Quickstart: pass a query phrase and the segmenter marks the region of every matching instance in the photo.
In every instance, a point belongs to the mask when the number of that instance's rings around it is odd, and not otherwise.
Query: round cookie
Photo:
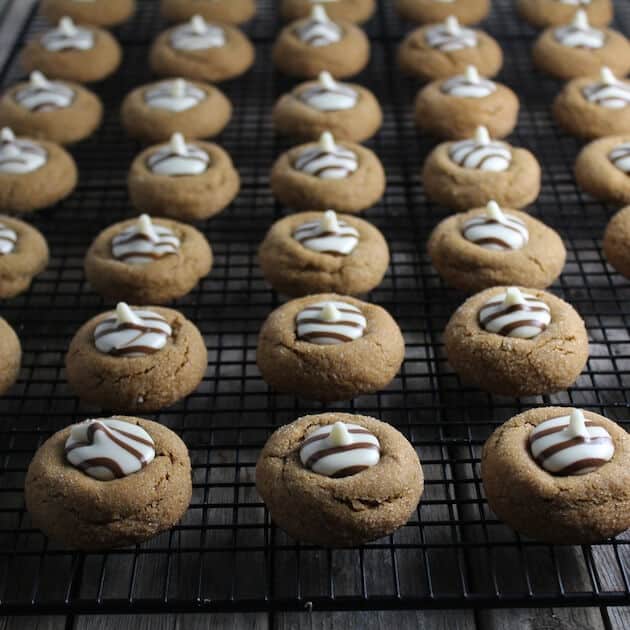
[[[474,292],[498,285],[527,285],[534,288],[546,288],[561,274],[566,258],[566,251],[562,240],[554,230],[525,213],[510,209],[503,210],[494,202],[490,202],[486,208],[478,208],[465,213],[451,216],[441,222],[433,231],[428,242],[428,251],[432,262],[439,274],[450,286],[470,292]]]
[[[489,506],[501,520],[525,536],[548,543],[583,544],[600,542],[630,528],[630,438],[624,429],[609,419],[592,412],[560,407],[544,407],[531,409],[514,417],[496,430],[484,445],[481,463],[481,475]],[[555,454],[539,452],[547,446],[555,450]]]
[[[377,203],[384,193],[386,184],[384,170],[376,155],[370,150],[357,144],[348,142],[338,143],[329,132],[324,132],[319,142],[297,146],[281,155],[272,168],[270,182],[274,196],[282,203],[288,206],[300,209],[319,208],[334,208],[342,212],[355,213],[366,209]]]
[[[619,205],[625,205],[630,204],[630,134],[605,137],[594,141],[585,146],[578,155],[575,164],[575,177],[580,188],[598,199]]]
[[[357,23],[362,23],[367,21],[374,13],[376,4],[374,0],[334,0],[336,1],[326,3],[326,10],[331,19]],[[281,0],[280,9],[281,17],[286,21],[292,21],[308,17],[312,10],[313,6],[313,0]]]
[[[602,66],[608,66],[617,76],[625,76],[630,70],[630,43],[621,33],[606,28],[598,29],[590,26],[585,12],[581,10],[576,13],[572,22],[564,26],[547,28],[536,41],[533,48],[533,59],[536,66],[541,70],[557,78],[565,80],[580,77],[597,75]]]
[[[197,15],[202,16],[205,20],[228,24],[240,24],[251,19],[256,14],[256,0],[205,0],[201,2],[194,0],[161,0],[161,12],[166,19],[172,22],[182,22],[190,19]]]
[[[5,299],[15,297],[29,288],[34,277],[43,271],[49,263],[49,251],[47,243],[42,234],[35,228],[17,219],[5,216],[0,216],[0,298]]]
[[[29,81],[17,84],[5,93],[0,101],[0,126],[12,128],[15,133],[38,139],[43,139],[62,144],[73,144],[90,136],[100,126],[103,115],[103,106],[98,96],[76,83],[50,81],[38,71],[33,71]]]
[[[403,19],[422,24],[430,24],[443,21],[450,16],[455,16],[460,23],[466,25],[475,24],[486,18],[490,11],[490,0],[396,0],[395,5],[396,10]]]
[[[179,76],[202,82],[220,82],[239,76],[246,72],[254,62],[255,50],[247,36],[238,29],[228,24],[220,24],[209,23],[196,14],[190,21],[167,30],[157,37],[150,50],[149,61],[151,69],[156,75],[169,77]]]
[[[136,0],[42,0],[40,7],[41,13],[52,23],[56,23],[66,15],[78,23],[106,27],[114,26],[129,20],[136,10]]]
[[[586,12],[589,22],[593,25],[598,27],[607,26],[613,19],[613,6],[611,0],[588,0],[584,1],[566,0],[517,0],[517,8],[520,16],[533,26],[541,28],[551,26],[559,26],[567,23],[574,17],[577,7]]]
[[[473,296],[460,306],[451,318],[444,332],[445,348],[450,365],[463,381],[495,394],[514,397],[555,393],[572,385],[586,364],[589,353],[588,338],[583,320],[569,304],[549,293],[540,290],[511,287],[492,287]]]
[[[421,466],[414,448],[400,432],[390,425],[370,417],[335,412],[306,416],[280,428],[269,438],[258,460],[256,468],[256,486],[275,523],[295,539],[323,546],[357,546],[390,534],[405,525],[416,508],[423,492],[424,480]]]
[[[474,65],[482,76],[493,77],[500,71],[503,63],[503,56],[501,48],[495,40],[483,31],[462,27],[454,16],[449,16],[445,22],[422,27],[412,31],[405,38],[398,49],[398,61],[401,71],[424,80],[432,80],[451,77],[464,72],[468,66]]]
[[[536,158],[526,149],[514,147],[506,143],[494,141],[490,139],[487,129],[480,127],[472,139],[440,144],[430,153],[424,164],[422,178],[427,197],[446,207],[461,211],[483,206],[492,200],[507,208],[522,208],[535,200],[540,192],[541,170]]]
[[[617,271],[627,278],[630,278],[630,207],[625,207],[614,215],[607,225],[603,240],[603,250],[607,260]]]
[[[403,361],[405,349],[402,335],[398,326],[391,316],[381,307],[346,296],[331,294],[319,294],[293,300],[281,306],[271,313],[263,325],[258,339],[257,364],[264,380],[277,391],[295,394],[307,399],[325,401],[349,400],[361,394],[376,392],[384,388],[393,380]]]
[[[77,168],[72,157],[63,149],[54,143],[41,140],[36,142],[27,138],[16,138],[11,129],[5,127],[0,132],[0,212],[13,213],[27,213],[53,205],[68,196],[76,186],[78,178]]]
[[[187,511],[192,495],[191,466],[187,448],[174,432],[158,423],[135,417],[117,416],[110,418],[99,418],[70,426],[56,433],[38,449],[29,467],[25,482],[25,502],[34,525],[52,539],[68,548],[95,551],[137,544],[173,527]]]
[[[169,140],[175,132],[181,132],[185,138],[191,139],[212,137],[218,135],[229,122],[232,112],[232,105],[225,95],[218,89],[208,84],[187,81],[183,79],[174,79],[150,84],[136,88],[125,97],[121,110],[121,121],[129,136],[148,142],[160,142]]]
[[[163,304],[182,297],[189,293],[201,279],[208,275],[212,266],[212,251],[204,235],[191,226],[166,219],[152,221],[148,215],[141,215],[140,219],[133,219],[114,224],[99,234],[88,250],[84,263],[86,278],[95,290],[105,298],[116,301],[120,300],[142,304]]]
[[[358,27],[350,22],[330,19],[322,5],[314,5],[311,16],[291,23],[282,30],[275,43],[272,52],[272,58],[276,67],[288,75],[300,78],[316,78],[323,71],[328,71],[334,78],[345,78],[359,73],[368,63],[370,52],[369,42],[364,32]]]
[[[2,347],[2,353],[0,353],[0,395],[2,395],[13,386],[19,376],[22,354],[21,345],[19,339],[11,326],[5,320],[0,317],[0,347]]]
[[[186,221],[192,221],[206,219],[219,213],[232,202],[238,193],[240,185],[239,175],[232,163],[230,156],[216,144],[198,141],[186,144],[181,134],[175,134],[169,144],[150,147],[136,157],[131,167],[128,179],[129,194],[133,204],[138,210]]]
[[[291,215],[273,224],[259,248],[258,257],[264,278],[276,290],[291,296],[297,296],[327,292],[354,295],[366,293],[380,284],[389,264],[389,250],[385,239],[379,230],[364,220],[350,216],[337,217],[333,210],[324,212],[308,212]]]
[[[75,25],[69,17],[63,17],[57,27],[44,33],[41,37],[28,41],[21,54],[21,63],[26,71],[38,70],[51,78],[87,83],[101,81],[116,71],[122,61],[122,52],[119,44],[109,32],[96,27]]]
[[[115,411],[154,412],[173,404],[195,390],[203,378],[207,365],[207,353],[203,338],[198,329],[179,312],[161,307],[130,307],[121,302],[115,310],[98,315],[82,326],[71,341],[65,360],[68,383],[83,402]]]
[[[506,86],[481,77],[474,66],[468,66],[464,74],[455,76],[445,80],[437,80],[430,83],[420,90],[415,101],[415,124],[420,130],[442,138],[451,139],[462,139],[471,137],[479,125],[487,128],[493,138],[502,138],[510,134],[516,126],[519,108],[519,100],[515,93]]]
[[[580,77],[567,83],[554,101],[552,110],[556,122],[570,133],[587,138],[593,138],[626,133],[630,133],[630,83],[616,78],[609,68],[603,67],[599,77]]]
[[[290,92],[281,96],[275,105],[272,114],[274,128],[278,132],[302,140],[316,140],[326,131],[330,131],[337,139],[362,142],[373,136],[380,128],[383,117],[380,105],[372,92],[357,84],[339,83],[329,73],[323,70],[316,81],[301,83]]]

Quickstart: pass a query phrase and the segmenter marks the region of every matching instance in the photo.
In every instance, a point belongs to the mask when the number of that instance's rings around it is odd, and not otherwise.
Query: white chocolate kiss
[[[614,166],[621,171],[627,174],[630,174],[630,141],[619,145],[612,150],[608,155],[609,159]]]
[[[576,12],[573,20],[569,25],[556,28],[554,32],[555,39],[561,44],[570,48],[575,48],[598,49],[604,46],[606,37],[604,32],[598,29],[591,27],[588,21],[588,16],[584,10],[580,10]]]
[[[340,422],[334,424],[321,427],[307,434],[300,450],[300,459],[304,467],[309,469],[318,474],[329,477],[338,478],[352,476],[378,464],[380,460],[380,443],[377,437],[360,425]]]
[[[37,170],[43,166],[47,160],[47,152],[41,145],[30,140],[16,138],[11,129],[7,128],[3,128],[0,132],[0,173],[14,175],[27,174]]]
[[[529,239],[529,232],[524,222],[514,216],[504,213],[495,201],[490,201],[487,206],[485,214],[471,218],[463,226],[462,233],[465,239],[485,249],[496,251],[518,250],[524,247]]]
[[[179,112],[186,111],[193,108],[206,99],[206,93],[201,89],[181,78],[178,78],[171,81],[162,82],[146,90],[144,97],[145,103],[150,107],[156,109],[161,109],[173,112]]]
[[[297,170],[321,179],[334,180],[347,178],[358,169],[358,156],[353,151],[335,143],[333,135],[329,132],[324,132],[321,136],[318,144],[304,149],[295,160],[293,167]]]
[[[601,70],[600,81],[587,86],[583,88],[582,93],[585,99],[590,102],[608,109],[622,109],[630,105],[630,83],[622,81],[616,78],[610,68],[604,66]]]
[[[548,472],[555,475],[581,475],[593,472],[613,458],[615,451],[614,442],[606,429],[585,418],[583,411],[575,408],[570,415],[549,419],[538,424],[530,433],[529,444],[531,454],[538,465]]]
[[[6,225],[0,222],[0,256],[11,254],[15,249],[18,241],[18,236],[16,232]]]
[[[319,5],[315,5],[312,10],[309,18],[295,29],[296,36],[305,44],[315,47],[324,47],[341,40],[343,33],[341,27],[330,20],[323,6]]]
[[[112,254],[115,259],[128,264],[139,265],[148,264],[171,255],[176,255],[180,248],[180,239],[166,226],[153,224],[149,215],[143,213],[134,225],[129,226],[112,239]]]
[[[181,133],[175,133],[172,137],[170,143],[159,148],[147,158],[147,168],[155,174],[174,177],[199,175],[207,171],[210,164],[210,156],[205,151],[193,144],[187,144]]]
[[[321,345],[334,345],[353,341],[362,337],[368,323],[359,308],[347,303],[338,301],[329,301],[327,302],[319,302],[308,306],[299,313],[296,319],[297,336],[299,340]]]
[[[196,15],[187,23],[179,26],[174,29],[171,35],[170,41],[173,48],[177,50],[186,51],[205,50],[213,48],[217,48],[225,46],[226,42],[225,31],[219,26],[207,23],[201,15]]]
[[[94,340],[96,348],[102,353],[120,357],[136,358],[153,354],[164,348],[172,334],[172,329],[165,319],[155,311],[130,308],[126,303],[122,302],[117,305],[116,311],[111,313],[95,327]]]
[[[337,256],[349,255],[357,246],[359,242],[359,232],[353,227],[342,221],[338,220],[336,213],[332,210],[328,210],[323,214],[322,219],[301,224],[293,234],[293,238],[306,248],[316,252]]]
[[[552,320],[549,305],[529,294],[524,294],[516,287],[510,287],[504,293],[493,296],[479,311],[479,322],[481,327],[488,332],[504,336],[522,339],[531,339],[536,337],[546,329]]]
[[[19,105],[32,112],[47,112],[65,108],[71,106],[75,97],[75,91],[63,83],[59,82],[50,82],[40,71],[33,71],[30,76],[29,84],[16,92],[14,98]]]
[[[128,476],[142,469],[155,458],[155,447],[153,439],[141,426],[113,417],[114,418],[89,420],[72,426],[70,435],[65,444],[65,454],[68,462],[92,478],[102,481],[107,481]]]
[[[425,38],[426,42],[430,47],[443,52],[451,52],[461,50],[467,48],[473,48],[477,46],[477,35],[474,30],[462,27],[455,16],[448,16],[444,23],[427,28],[425,32]]]
[[[461,98],[483,98],[488,96],[497,90],[496,84],[492,81],[484,78],[479,75],[476,67],[471,65],[467,67],[465,74],[450,78],[443,82],[440,89],[443,93]]]
[[[491,140],[486,127],[478,127],[474,138],[452,143],[449,150],[449,156],[454,163],[463,168],[475,169],[494,172],[503,172],[509,169],[512,161],[512,152],[508,144]]]
[[[345,84],[335,81],[328,71],[324,71],[320,73],[317,84],[307,88],[300,92],[298,98],[303,102],[309,106],[320,111],[341,111],[351,109],[355,107],[359,98],[359,94],[352,88]]]
[[[52,52],[59,52],[71,50],[85,51],[93,48],[95,40],[92,30],[82,27],[76,25],[70,17],[65,16],[60,19],[58,26],[54,29],[47,31],[42,37],[40,41],[43,47]]]

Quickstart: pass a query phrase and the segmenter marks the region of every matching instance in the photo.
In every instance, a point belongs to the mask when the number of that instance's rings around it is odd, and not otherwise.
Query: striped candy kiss
[[[75,25],[71,18],[66,16],[61,18],[57,28],[50,30],[44,34],[40,41],[42,46],[48,50],[54,52],[60,52],[70,50],[76,50],[85,51],[93,48],[95,39],[92,31],[86,28],[78,27]]]
[[[179,112],[189,110],[205,100],[206,96],[205,92],[194,85],[182,79],[176,79],[172,81],[163,82],[145,92],[144,97],[145,103],[150,107],[175,112]]]
[[[29,85],[16,92],[14,98],[18,104],[32,112],[48,112],[69,107],[73,102],[75,97],[75,93],[72,89],[60,82],[50,82],[40,71],[34,71],[30,76],[30,80]]]
[[[6,255],[12,253],[15,249],[18,240],[17,233],[13,230],[4,224],[0,223],[0,255]]]
[[[508,170],[512,160],[512,153],[508,145],[504,143],[491,141],[487,129],[483,127],[478,127],[474,138],[456,142],[451,145],[449,151],[449,156],[454,163],[463,168],[476,169],[484,171],[501,172]]]
[[[158,149],[147,158],[147,168],[155,174],[168,176],[172,177],[198,175],[206,171],[210,163],[210,157],[205,151],[192,144],[187,144],[180,133],[174,133],[169,144]]]
[[[112,255],[116,259],[129,264],[146,264],[178,253],[180,246],[180,241],[174,233],[167,227],[153,224],[149,216],[143,213],[135,225],[130,226],[113,238],[112,243]]]
[[[11,174],[24,174],[32,172],[43,166],[47,160],[47,151],[40,145],[27,139],[17,139],[10,128],[3,128],[0,133],[0,173]]]
[[[178,27],[173,31],[170,40],[172,47],[178,50],[188,51],[203,50],[222,47],[226,45],[226,39],[224,30],[217,25],[209,24],[200,15],[195,15],[189,22]]]
[[[464,223],[462,233],[465,239],[485,249],[496,251],[517,250],[525,246],[529,239],[529,233],[524,222],[508,214],[504,214],[496,202],[492,201],[488,205],[485,215],[474,217]]]
[[[582,411],[576,409],[570,415],[547,420],[534,427],[529,438],[529,446],[532,457],[545,470],[556,475],[580,475],[592,472],[611,460],[614,454],[614,442],[606,429],[589,420],[585,419]]]
[[[497,87],[495,83],[480,76],[475,66],[468,66],[464,75],[456,76],[444,81],[441,86],[441,91],[446,94],[462,98],[483,98],[488,96],[496,91]]]
[[[558,28],[554,31],[555,39],[561,44],[570,48],[597,49],[604,47],[606,37],[604,32],[591,27],[588,21],[588,16],[584,10],[578,10],[571,24]]]
[[[430,47],[443,52],[450,52],[460,50],[467,48],[473,48],[477,46],[477,36],[474,30],[461,27],[456,17],[450,15],[444,23],[427,29],[425,33],[425,38],[427,43]]]
[[[320,111],[338,111],[352,109],[357,104],[359,96],[357,92],[349,86],[335,81],[329,72],[323,71],[319,76],[319,80],[318,84],[303,90],[298,97],[302,102]]]
[[[322,220],[304,223],[297,228],[293,234],[293,238],[306,248],[316,252],[336,256],[344,256],[350,254],[357,247],[359,240],[359,233],[355,228],[342,221],[338,221],[335,211],[330,210],[324,213]]]
[[[335,143],[334,138],[330,132],[324,132],[317,146],[308,147],[298,156],[293,165],[296,170],[323,179],[344,179],[358,170],[358,157],[354,152]]]
[[[324,426],[309,433],[300,448],[300,459],[303,465],[314,472],[328,477],[339,478],[354,475],[375,465],[380,461],[380,442],[370,431],[358,425],[338,422],[333,425]]]
[[[358,308],[348,303],[334,301],[317,303],[307,307],[299,313],[296,319],[297,336],[298,340],[304,341],[320,345],[335,345],[352,341],[362,337],[367,325],[367,320]]]
[[[601,69],[601,75],[600,82],[585,87],[582,91],[584,98],[588,101],[597,105],[610,109],[622,109],[630,104],[630,83],[617,80],[609,68],[605,67]]]
[[[342,29],[336,24],[329,19],[324,8],[320,5],[315,5],[312,10],[310,18],[295,30],[297,37],[306,44],[315,47],[322,47],[340,41],[342,37]]]
[[[630,174],[630,141],[619,145],[609,153],[609,159],[616,168],[627,174]]]

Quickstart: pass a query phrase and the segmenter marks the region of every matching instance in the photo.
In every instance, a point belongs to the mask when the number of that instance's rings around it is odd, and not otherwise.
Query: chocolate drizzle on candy
[[[357,474],[377,464],[380,460],[380,443],[377,437],[365,428],[355,424],[347,424],[342,421],[334,424],[321,427],[308,434],[301,446],[299,456],[304,467],[318,474],[334,478],[342,478]]]
[[[351,109],[356,106],[359,96],[357,92],[352,88],[342,83],[335,81],[328,71],[324,71],[320,73],[317,84],[306,89],[299,94],[299,98],[303,103],[320,111],[338,111]]]
[[[533,429],[529,437],[529,447],[532,456],[539,466],[551,474],[562,476],[587,474],[596,470],[612,459],[615,451],[614,442],[606,429],[585,418],[583,411],[575,408],[569,416],[554,418],[542,422]]]
[[[97,325],[94,332],[94,340],[96,348],[102,353],[117,357],[136,358],[153,354],[164,348],[172,334],[172,329],[165,319],[156,312],[149,310],[132,309],[125,303],[121,302],[117,306],[116,311]]]
[[[529,294],[523,294],[517,287],[510,287],[503,293],[493,297],[479,310],[479,322],[481,327],[488,332],[504,336],[525,339],[532,339],[547,329],[551,321],[551,314],[549,306],[544,302]]]
[[[0,256],[7,255],[14,251],[17,243],[18,237],[16,232],[4,224],[0,222]]]
[[[206,93],[201,89],[181,78],[178,78],[171,81],[162,82],[146,91],[144,95],[145,103],[150,107],[156,109],[161,109],[174,112],[180,112],[188,110],[196,106],[206,98]]]
[[[311,14],[307,21],[300,25],[295,29],[295,33],[300,40],[306,44],[315,47],[321,47],[330,45],[341,40],[343,33],[341,27],[334,22],[330,20],[323,6],[319,5],[315,5],[312,10]]]
[[[0,173],[9,174],[24,174],[32,172],[43,166],[47,160],[47,151],[40,145],[32,141],[25,139],[17,139],[10,128],[3,128],[0,132]]]
[[[192,144],[187,144],[181,133],[175,133],[172,137],[170,143],[158,149],[147,158],[147,166],[149,170],[158,175],[163,175],[172,177],[198,175],[206,171],[210,163],[210,157],[205,151]]]
[[[153,224],[149,215],[143,214],[139,218],[136,224],[128,227],[112,239],[112,255],[116,259],[129,264],[147,264],[171,255],[177,255],[180,245],[180,240],[170,229],[164,226]]]
[[[430,47],[443,52],[451,52],[461,50],[467,48],[473,48],[477,46],[477,35],[474,30],[462,27],[455,16],[448,16],[444,23],[428,28],[425,33],[425,38],[426,42]]]
[[[72,426],[70,436],[65,444],[65,455],[68,462],[94,479],[105,481],[122,478],[139,471],[155,459],[155,443],[143,427],[115,418],[90,420]]]
[[[40,40],[43,47],[52,52],[60,52],[72,50],[85,51],[93,48],[95,39],[94,34],[91,30],[83,27],[78,27],[71,18],[66,16],[61,18],[57,27],[45,33]]]
[[[503,172],[509,169],[512,161],[512,152],[507,144],[491,140],[486,127],[481,126],[476,129],[475,138],[465,140],[452,143],[449,150],[449,158],[460,167],[495,172]]]
[[[571,24],[557,28],[554,32],[555,38],[560,44],[570,48],[597,49],[604,47],[606,37],[604,32],[590,26],[587,14],[584,10],[578,10],[575,15]]]
[[[307,307],[299,313],[296,319],[297,335],[298,340],[320,345],[335,345],[353,341],[363,336],[367,325],[367,320],[358,308],[345,302],[331,301],[315,303]]]
[[[611,70],[607,67],[602,67],[601,72],[600,81],[583,88],[582,92],[585,99],[590,102],[609,109],[623,109],[630,104],[630,83],[621,81],[616,78]]]
[[[445,94],[462,98],[483,98],[488,96],[497,90],[496,84],[492,81],[484,78],[479,75],[476,67],[471,65],[467,67],[465,74],[453,77],[448,79],[441,84],[441,92]]]
[[[503,212],[495,201],[490,201],[487,206],[485,215],[474,217],[464,223],[462,233],[465,239],[485,249],[496,251],[518,250],[525,246],[529,239],[529,232],[524,222],[517,218]]]
[[[293,238],[306,248],[319,253],[337,256],[344,256],[350,254],[357,247],[359,240],[359,233],[355,228],[342,221],[338,220],[336,213],[332,210],[327,210],[321,220],[308,222],[299,226],[293,234]]]
[[[177,50],[187,51],[206,50],[212,48],[224,47],[226,43],[225,32],[221,27],[206,22],[203,17],[195,14],[189,22],[178,27],[172,32],[170,41],[173,48]]]
[[[324,132],[321,136],[317,146],[307,148],[298,156],[293,165],[294,169],[321,179],[344,179],[358,170],[358,157],[354,152],[335,143],[333,135],[329,132]]]
[[[619,145],[612,150],[609,154],[609,159],[616,168],[627,174],[630,174],[630,141]]]
[[[60,82],[51,82],[39,71],[31,72],[29,84],[15,93],[14,98],[19,105],[32,112],[48,112],[69,107],[73,103],[75,96],[75,92],[68,86]]]

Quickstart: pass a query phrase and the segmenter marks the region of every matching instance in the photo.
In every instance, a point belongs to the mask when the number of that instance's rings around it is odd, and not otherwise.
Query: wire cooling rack
[[[628,536],[590,547],[548,546],[520,538],[488,511],[478,471],[481,445],[498,424],[532,405],[560,404],[585,406],[626,424],[629,418],[627,389],[630,381],[629,283],[607,267],[601,253],[601,235],[613,210],[584,196],[576,189],[571,172],[579,142],[561,133],[550,119],[549,106],[560,85],[533,70],[528,53],[535,33],[516,18],[510,0],[498,0],[486,27],[502,44],[507,62],[500,79],[516,90],[523,101],[518,127],[511,141],[534,151],[543,166],[543,192],[531,212],[561,232],[567,246],[568,263],[553,291],[573,304],[587,321],[592,356],[574,388],[558,395],[518,400],[496,397],[462,386],[445,361],[441,332],[463,295],[444,286],[426,258],[425,241],[432,227],[450,213],[425,199],[418,174],[433,141],[416,135],[410,109],[418,84],[401,77],[395,67],[395,47],[406,29],[386,0],[366,28],[372,43],[371,65],[357,79],[378,94],[385,112],[384,128],[370,144],[387,167],[388,187],[383,201],[364,215],[388,237],[393,261],[382,285],[368,297],[388,309],[401,325],[407,344],[406,360],[398,377],[386,391],[332,407],[372,415],[396,425],[419,450],[427,487],[420,506],[407,525],[393,535],[361,548],[331,551],[297,543],[273,526],[254,487],[254,467],[259,450],[275,427],[323,407],[269,391],[254,365],[258,328],[280,298],[264,284],[255,259],[256,248],[270,224],[287,212],[272,200],[267,178],[272,161],[287,145],[275,137],[269,120],[272,103],[292,84],[274,72],[270,62],[271,45],[280,25],[271,1],[259,1],[259,14],[246,29],[257,45],[257,64],[247,75],[224,86],[235,106],[235,117],[218,141],[230,152],[242,176],[242,192],[230,209],[201,226],[216,252],[215,268],[194,292],[176,304],[202,331],[210,354],[207,375],[195,395],[154,417],[180,434],[190,448],[195,488],[190,508],[179,526],[140,546],[99,554],[72,553],[53,544],[34,528],[24,508],[23,485],[26,469],[36,449],[54,431],[99,412],[79,403],[67,386],[62,359],[73,333],[86,320],[107,307],[85,282],[81,260],[92,238],[107,225],[130,215],[125,183],[127,168],[140,147],[126,139],[118,123],[118,107],[126,91],[151,79],[146,62],[149,42],[163,27],[154,0],[144,0],[134,20],[117,31],[126,51],[123,71],[96,88],[108,106],[104,125],[95,137],[73,149],[81,171],[80,187],[67,201],[32,218],[48,239],[53,253],[50,266],[25,295],[0,305],[0,312],[18,331],[25,351],[19,382],[0,402],[0,614],[216,610],[367,609],[630,604]],[[15,56],[28,37],[45,25],[32,15],[2,76],[6,86],[23,76]],[[630,4],[618,1],[616,27],[630,33]]]

